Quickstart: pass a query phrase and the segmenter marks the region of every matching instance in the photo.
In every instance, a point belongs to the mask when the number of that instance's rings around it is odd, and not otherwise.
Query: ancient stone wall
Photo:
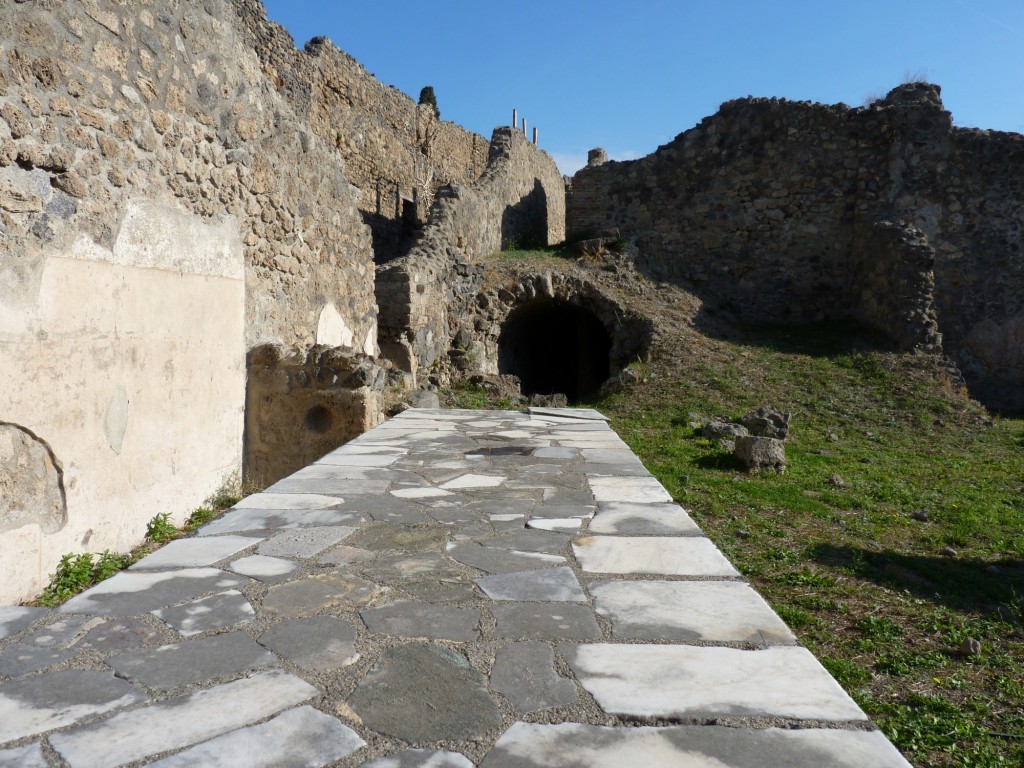
[[[430,366],[439,355],[445,353],[469,315],[469,307],[482,286],[482,274],[477,259],[509,246],[543,246],[563,241],[565,233],[565,185],[551,157],[536,148],[518,131],[506,126],[495,130],[491,142],[488,167],[478,181],[471,186],[453,185],[440,191],[430,213],[430,220],[407,255],[378,269],[376,286],[382,351],[404,370],[414,374],[420,368]]]
[[[259,0],[235,0],[249,43],[258,53],[264,72],[315,132],[329,144],[336,146],[345,163],[346,178],[363,192],[356,203],[373,232],[375,256],[379,263],[398,256],[409,225],[403,222],[403,200],[426,199],[418,208],[424,211],[440,186],[450,183],[467,184],[476,180],[487,165],[488,143],[485,138],[448,121],[439,121],[429,106],[421,106],[399,90],[380,82],[352,57],[337,48],[326,38],[314,38],[300,51],[284,28],[267,20]]]
[[[974,394],[996,408],[1024,409],[1024,364],[1021,340],[1024,329],[1024,244],[1021,233],[1024,204],[1024,136],[953,128],[935,85],[918,83],[902,86],[868,107],[856,109],[774,99],[746,99],[725,103],[719,112],[649,156],[636,161],[600,164],[580,170],[572,181],[567,216],[570,237],[616,233],[637,243],[645,270],[692,287],[708,302],[727,305],[750,321],[803,322],[829,318],[855,318],[888,334],[904,347],[938,348],[939,343],[959,363]]]
[[[34,467],[18,499],[52,499],[64,493],[67,513],[6,509],[0,540],[0,603],[37,590],[64,551],[124,550],[141,538],[147,519],[166,510],[179,522],[240,465],[246,349],[265,341],[309,346],[318,341],[344,343],[371,355],[377,348],[371,234],[357,206],[359,192],[346,180],[337,148],[319,136],[276,81],[269,81],[238,20],[244,8],[228,0],[125,4],[109,0],[0,1],[0,420],[5,426],[0,458],[6,478],[26,461]]]
[[[275,344],[254,347],[247,355],[245,442],[245,482],[264,487],[298,470],[383,421],[383,393],[389,383],[387,369],[368,356],[338,347],[315,346],[307,350]]]

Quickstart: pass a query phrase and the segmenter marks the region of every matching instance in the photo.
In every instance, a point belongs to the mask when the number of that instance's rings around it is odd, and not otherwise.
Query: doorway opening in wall
[[[554,299],[531,302],[513,311],[503,325],[498,344],[498,372],[519,377],[524,395],[563,393],[572,402],[596,393],[610,374],[609,354],[611,349],[611,338],[601,321],[591,312],[574,304]]]

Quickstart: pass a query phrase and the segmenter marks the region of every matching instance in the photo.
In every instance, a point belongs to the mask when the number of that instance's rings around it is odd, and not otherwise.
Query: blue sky
[[[493,127],[510,122],[513,107],[540,131],[540,143],[568,174],[585,162],[587,150],[601,145],[614,160],[644,156],[716,111],[724,100],[751,95],[861,105],[869,95],[882,95],[908,77],[923,77],[942,86],[944,102],[957,125],[1024,132],[1024,0],[547,0],[436,0],[427,3],[404,0],[339,1],[265,0],[269,18],[287,27],[300,47],[314,35],[325,35],[382,80],[416,98],[424,85],[433,85],[443,117],[489,137]]]

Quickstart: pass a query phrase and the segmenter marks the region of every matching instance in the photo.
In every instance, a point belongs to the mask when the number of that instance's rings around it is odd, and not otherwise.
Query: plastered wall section
[[[125,551],[142,539],[148,519],[167,511],[178,524],[240,467],[245,380],[244,361],[244,270],[237,222],[229,217],[214,225],[176,207],[146,202],[129,202],[111,248],[105,248],[83,233],[65,250],[44,252],[35,289],[30,294],[0,300],[0,421],[30,432],[51,454],[59,470],[48,477],[66,506],[63,520],[22,496],[22,509],[12,508],[13,493],[0,503],[0,603],[14,602],[38,593],[64,552]],[[5,452],[0,438],[0,475],[25,471],[25,453]]]

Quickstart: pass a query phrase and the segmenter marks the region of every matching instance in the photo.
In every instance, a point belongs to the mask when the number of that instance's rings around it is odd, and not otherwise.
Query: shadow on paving
[[[976,611],[1024,626],[1024,560],[1006,559],[993,563],[980,560],[902,554],[889,550],[875,552],[864,548],[820,544],[810,548],[811,558],[824,565],[845,568],[860,577],[883,586],[907,591],[916,596],[957,610]],[[998,569],[994,574],[988,571],[993,565]]]

